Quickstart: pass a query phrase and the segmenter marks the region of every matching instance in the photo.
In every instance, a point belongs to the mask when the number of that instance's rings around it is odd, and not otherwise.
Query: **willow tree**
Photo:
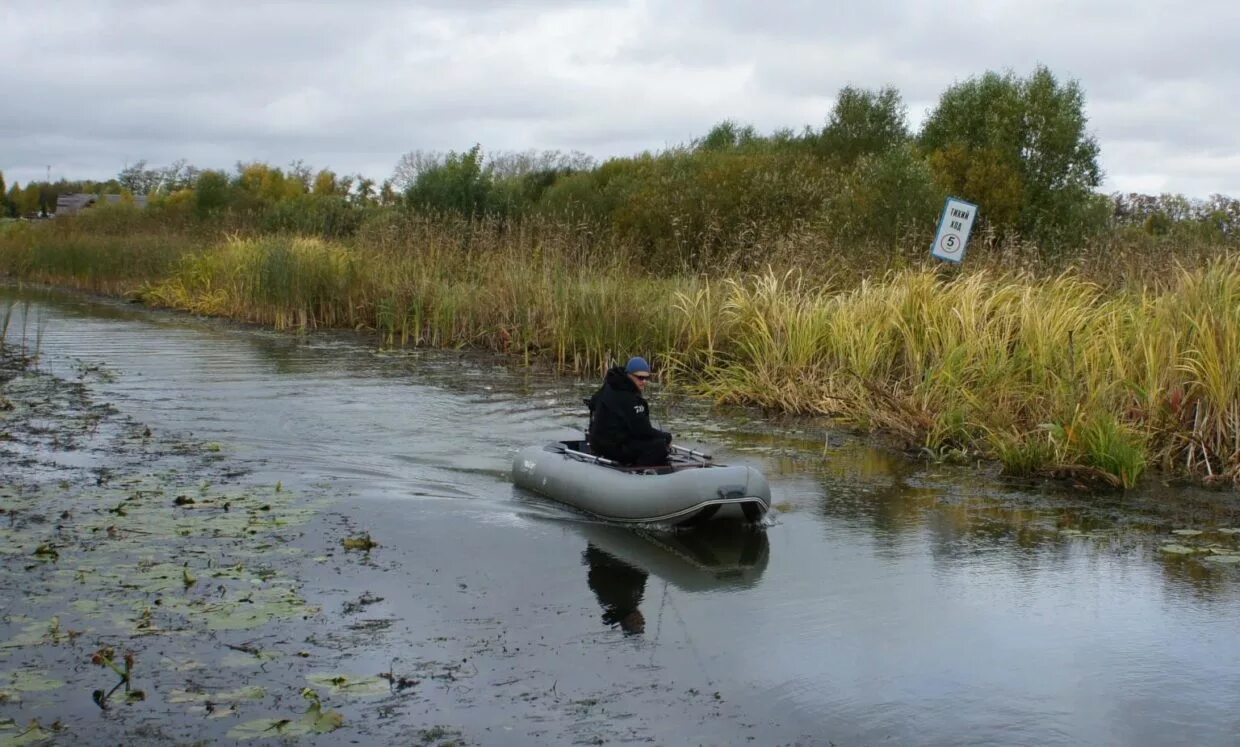
[[[850,166],[862,157],[881,155],[905,144],[910,140],[906,108],[898,91],[890,86],[874,91],[847,86],[841,89],[825,126],[818,138],[818,150],[825,157],[841,165]]]
[[[1086,128],[1083,93],[1077,81],[1059,82],[1046,67],[1040,66],[1027,78],[992,72],[949,87],[927,119],[917,141],[928,156],[937,179],[946,190],[979,204],[981,214],[1000,230],[1011,230],[1050,245],[1076,242],[1098,227],[1105,213],[1101,197],[1092,191],[1101,183],[1098,143]]]
[[[419,173],[406,191],[405,197],[408,204],[415,207],[436,210],[450,210],[469,216],[480,216],[486,211],[493,185],[491,174],[485,166],[481,146],[476,145],[467,151],[460,153],[449,151],[440,163],[429,167]]]
[[[322,169],[314,177],[312,189],[312,194],[322,196],[330,196],[336,194],[338,190],[337,176],[334,172],[328,169]]]

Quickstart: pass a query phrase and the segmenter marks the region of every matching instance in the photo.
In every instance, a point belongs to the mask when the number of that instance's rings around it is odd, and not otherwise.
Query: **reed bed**
[[[97,222],[88,228],[71,219],[40,224],[19,223],[0,234],[0,274],[25,280],[63,285],[99,293],[122,294],[145,282],[168,275],[181,257],[208,245],[211,238],[184,231],[151,230],[146,225],[137,230],[125,222]],[[125,210],[99,211],[111,217]]]
[[[696,388],[722,401],[756,404],[782,410],[832,415],[860,426],[896,434],[910,446],[936,455],[981,453],[997,457],[1011,473],[1073,472],[1125,487],[1133,486],[1149,464],[1215,481],[1236,481],[1240,460],[1240,261],[1225,258],[1196,269],[1181,269],[1159,289],[1108,291],[1071,273],[1043,279],[1020,273],[977,272],[947,278],[928,270],[906,270],[849,290],[827,293],[808,287],[796,276],[763,275],[748,281],[727,281],[720,326],[730,331],[728,342],[696,379]],[[693,368],[692,358],[681,353],[684,368]]]
[[[1009,271],[992,261],[959,273],[902,261],[877,277],[850,280],[845,269],[827,276],[774,268],[741,276],[650,273],[623,246],[585,240],[568,232],[429,222],[414,225],[370,226],[352,243],[278,235],[236,236],[198,246],[152,238],[124,242],[106,236],[80,244],[23,237],[0,240],[0,270],[14,276],[135,294],[150,303],[288,328],[330,327],[375,330],[386,344],[487,348],[577,373],[596,372],[636,351],[649,355],[677,383],[720,402],[756,405],[778,411],[831,416],[851,425],[892,435],[909,448],[939,457],[994,457],[1012,474],[1059,474],[1118,487],[1134,486],[1149,466],[1214,482],[1240,482],[1240,262],[1219,252],[1149,278],[1098,281],[1083,265],[1051,275]]]

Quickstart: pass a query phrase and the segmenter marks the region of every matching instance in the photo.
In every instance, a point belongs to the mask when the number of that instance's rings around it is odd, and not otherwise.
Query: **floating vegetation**
[[[282,718],[253,720],[235,727],[228,732],[229,737],[241,740],[297,737],[315,734],[326,734],[340,728],[344,723],[344,716],[336,711],[324,710],[317,693],[309,688],[305,688],[302,694],[309,703],[307,710],[298,718]]]
[[[65,683],[41,672],[24,669],[6,673],[0,673],[0,703],[21,702],[23,693],[48,692],[62,687]]]
[[[357,551],[368,552],[373,549],[379,547],[378,543],[373,541],[369,533],[363,533],[363,534],[342,539],[341,543],[346,551]]]
[[[175,713],[191,718],[233,719],[287,692],[231,681],[239,667],[262,668],[282,652],[226,639],[239,631],[262,631],[316,617],[320,612],[299,593],[300,581],[288,573],[305,554],[293,542],[327,502],[324,494],[310,496],[279,486],[248,485],[223,478],[212,447],[154,434],[90,403],[84,388],[0,359],[14,408],[4,421],[7,435],[35,457],[13,465],[0,489],[0,594],[17,601],[0,625],[0,704],[20,704],[23,713],[43,717],[43,724],[65,715],[64,702],[88,697],[118,718],[111,729],[123,728],[128,705],[151,700]],[[255,736],[325,733],[341,726],[344,717],[323,707],[314,691],[307,691],[308,710],[294,719],[267,721]],[[23,727],[11,719],[0,723],[0,745],[42,744],[55,736],[37,721]],[[52,464],[64,444],[107,455],[107,467],[72,471]],[[361,694],[389,688],[380,678],[350,678],[325,684],[337,693]],[[304,684],[304,673],[290,672],[282,684],[296,694]],[[86,655],[74,642],[86,634],[94,644]],[[193,676],[170,687],[168,677]],[[146,655],[160,664],[143,668]],[[152,465],[175,465],[155,473]],[[78,732],[74,741],[93,741]],[[68,730],[93,727],[70,723]]]
[[[115,651],[110,647],[102,647],[91,656],[91,663],[97,666],[109,668],[118,676],[119,680],[110,690],[96,689],[91,697],[101,710],[107,710],[111,698],[116,691],[123,686],[125,702],[137,702],[145,699],[145,692],[132,688],[132,673],[135,661],[135,655],[131,650],[124,653],[122,660],[123,667],[115,661]]]
[[[173,703],[204,703],[209,701],[219,703],[227,703],[251,700],[261,700],[266,697],[266,690],[259,686],[249,686],[230,691],[217,691],[211,692],[203,691],[193,692],[182,690],[175,690],[170,693],[167,700]]]
[[[333,695],[340,695],[363,696],[388,694],[391,690],[390,682],[379,676],[365,676],[338,674],[317,674],[307,676],[307,680],[312,684],[321,688],[327,688]]]
[[[1191,547],[1179,544],[1171,543],[1161,545],[1160,550],[1165,553],[1176,555],[1187,555],[1202,552],[1206,552],[1204,549]]]
[[[273,650],[241,649],[240,647],[230,646],[235,651],[223,657],[219,662],[220,667],[241,669],[248,668],[260,668],[268,662],[280,659],[283,653]]]
[[[20,726],[12,719],[1,719],[0,724],[0,747],[37,747],[51,743],[55,736],[62,728],[58,721],[49,728],[44,728],[37,719],[31,721],[25,726]]]
[[[1183,528],[1170,531],[1176,541],[1165,542],[1158,547],[1159,551],[1167,556],[1174,557],[1190,558],[1194,561],[1220,566],[1240,564],[1240,536],[1230,528],[1212,529]]]
[[[446,747],[451,744],[458,744],[457,740],[461,737],[460,732],[440,725],[437,725],[426,729],[422,729],[418,731],[419,744],[427,747],[436,744]]]

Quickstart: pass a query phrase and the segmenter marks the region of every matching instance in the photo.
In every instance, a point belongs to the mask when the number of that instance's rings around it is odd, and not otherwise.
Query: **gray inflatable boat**
[[[768,482],[758,470],[745,466],[716,464],[709,455],[674,445],[669,465],[658,467],[626,467],[592,454],[584,441],[558,441],[542,446],[532,446],[519,451],[514,458],[512,476],[516,485],[596,517],[619,523],[652,523],[691,526],[714,520],[757,522],[768,512],[771,500]]]

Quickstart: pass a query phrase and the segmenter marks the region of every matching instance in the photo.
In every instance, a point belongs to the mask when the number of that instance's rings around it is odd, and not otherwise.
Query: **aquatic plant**
[[[1240,468],[1240,261],[1204,253],[1183,264],[1165,263],[1109,271],[1087,261],[1053,272],[1046,263],[1019,273],[1004,267],[1029,258],[1017,244],[994,243],[976,266],[955,270],[909,261],[897,252],[884,261],[853,258],[854,265],[789,261],[804,254],[804,246],[758,273],[648,273],[626,244],[607,236],[592,238],[553,221],[465,220],[394,212],[364,224],[350,242],[280,235],[236,235],[192,249],[185,242],[129,272],[125,253],[97,245],[98,272],[54,260],[61,234],[48,235],[49,247],[0,243],[0,267],[44,279],[123,289],[150,303],[289,329],[332,327],[375,331],[384,345],[486,348],[565,371],[594,374],[636,350],[652,355],[669,379],[716,400],[839,418],[847,424],[886,433],[914,453],[994,456],[1013,474],[1054,473],[1072,465],[1110,475],[1118,485],[1133,485],[1148,465],[1218,481],[1236,480]],[[858,273],[858,267],[883,267],[880,273]],[[158,253],[148,244],[137,244],[141,253]],[[66,227],[64,237],[86,240]],[[1055,426],[1066,436],[1052,441]]]

